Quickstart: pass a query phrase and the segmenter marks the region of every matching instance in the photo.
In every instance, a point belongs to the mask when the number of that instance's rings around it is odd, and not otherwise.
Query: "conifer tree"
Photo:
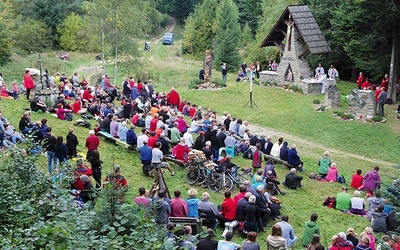
[[[184,43],[185,47],[184,51],[189,52],[189,48],[192,53],[199,57],[203,56],[205,50],[211,50],[213,47],[213,43],[215,36],[215,30],[213,29],[213,25],[215,21],[217,2],[217,0],[204,0],[201,5],[195,8],[194,12],[187,20],[185,25],[184,38]]]
[[[241,60],[238,50],[240,42],[240,25],[238,21],[239,17],[238,9],[232,0],[222,0],[219,5],[217,9],[216,35],[215,42],[216,62],[218,66],[225,62],[229,71],[233,72],[239,65]]]

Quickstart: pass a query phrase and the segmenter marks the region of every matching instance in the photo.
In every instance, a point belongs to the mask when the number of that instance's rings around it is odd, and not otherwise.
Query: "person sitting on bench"
[[[152,149],[152,158],[151,163],[157,168],[166,168],[170,171],[172,176],[174,176],[175,175],[169,163],[161,161],[163,160],[163,154],[161,150],[161,144],[158,140],[155,145],[156,147]]]

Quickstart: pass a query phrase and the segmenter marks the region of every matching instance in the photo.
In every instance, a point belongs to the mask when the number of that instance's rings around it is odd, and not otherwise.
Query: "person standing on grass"
[[[257,170],[258,169],[260,169],[262,165],[263,154],[261,150],[261,144],[257,143],[256,145],[256,149],[253,154],[252,165],[254,174]]]
[[[387,98],[388,96],[386,90],[385,92],[385,87],[381,87],[381,92],[378,97],[378,106],[379,114],[380,116],[384,116],[384,105],[386,104]]]
[[[25,71],[24,80],[24,86],[26,89],[26,94],[27,100],[30,100],[30,94],[31,90],[35,88],[35,84],[30,74],[30,71],[28,70]]]
[[[88,151],[86,157],[86,159],[90,159],[92,155],[94,150],[97,150],[100,143],[100,142],[99,138],[95,135],[95,131],[94,130],[90,130],[89,133],[89,137],[87,137],[85,145],[87,147]]]
[[[223,63],[221,67],[222,79],[224,81],[226,81],[227,73],[227,68],[226,63]]]
[[[58,161],[55,155],[56,137],[52,135],[52,129],[51,127],[47,127],[46,135],[44,137],[44,144],[43,146],[47,155],[48,163],[48,170],[51,175],[53,171],[55,169],[56,169]],[[52,165],[52,161],[53,163],[53,168]]]
[[[318,215],[315,213],[313,213],[310,218],[310,221],[305,222],[305,227],[304,232],[302,238],[302,245],[305,247],[307,247],[310,242],[312,241],[313,237],[315,234],[319,235],[320,233],[320,229],[317,223]]]
[[[90,162],[93,173],[93,177],[96,182],[96,188],[100,188],[101,186],[101,179],[102,171],[101,173],[102,168],[101,163],[102,165],[102,161],[100,159],[100,155],[98,150],[94,150],[92,154],[90,159],[87,160]]]

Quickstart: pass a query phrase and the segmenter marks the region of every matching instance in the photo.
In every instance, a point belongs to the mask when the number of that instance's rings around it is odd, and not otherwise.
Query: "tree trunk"
[[[103,20],[101,20],[101,37],[102,35],[101,39],[102,55],[102,67],[104,71],[106,69],[105,60],[105,35],[104,28],[105,30],[104,25],[105,27]]]
[[[115,89],[117,78],[117,72],[118,56],[118,49],[119,37],[118,30],[116,27],[116,31],[115,46],[115,51],[114,68],[114,87]]]
[[[399,77],[399,68],[400,64],[399,63],[400,41],[400,26],[398,23],[400,18],[395,18],[393,22],[393,35],[391,59],[390,68],[390,73],[389,78],[390,80],[388,88],[388,97],[392,99],[394,103],[395,101],[396,103],[397,91],[397,81]]]

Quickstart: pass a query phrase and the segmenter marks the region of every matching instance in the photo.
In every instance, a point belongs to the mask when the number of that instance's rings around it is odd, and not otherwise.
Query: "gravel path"
[[[262,127],[257,125],[253,125],[249,124],[248,127],[252,134],[256,133],[259,135],[265,135],[265,136],[269,135],[273,136],[273,142],[277,141],[277,137],[283,137],[285,141],[289,141],[289,148],[291,144],[296,144],[299,150],[299,155],[309,155],[318,158],[322,155],[325,150],[329,151],[332,154],[345,158],[353,158],[370,162],[374,164],[389,166],[393,166],[394,164],[390,162],[382,161],[383,160],[369,158],[365,156],[351,153],[345,152],[331,148],[327,148],[327,147],[321,144],[310,141],[306,139],[270,128],[266,127]]]

